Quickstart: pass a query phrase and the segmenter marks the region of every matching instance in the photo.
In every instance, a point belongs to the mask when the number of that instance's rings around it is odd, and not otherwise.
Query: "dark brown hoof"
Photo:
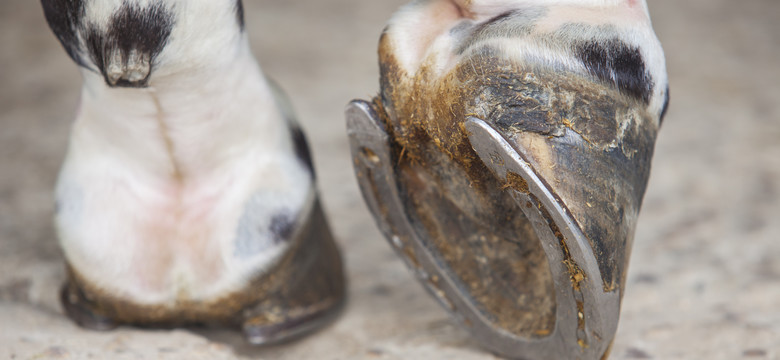
[[[550,72],[529,73],[514,68],[467,63],[460,68],[465,73],[445,79],[468,79],[470,87],[456,83],[431,86],[431,94],[409,89],[407,97],[392,103],[355,101],[347,109],[348,128],[358,181],[367,203],[384,235],[434,298],[469,330],[474,338],[491,351],[509,358],[538,359],[602,359],[615,335],[633,234],[647,179],[658,122],[651,116],[641,116],[619,92],[584,78]],[[563,119],[560,135],[540,134],[518,127],[549,115]],[[476,118],[480,101],[492,102],[490,117]],[[498,114],[502,108],[518,112],[508,126]],[[464,91],[460,100],[445,99],[441,89]],[[447,103],[448,109],[430,116],[426,109]],[[549,99],[571,98],[572,107],[560,106]],[[530,94],[526,104],[515,104],[521,93]],[[632,129],[623,133],[605,131],[623,126]],[[507,80],[507,84],[493,84],[491,79]]]
[[[80,326],[91,330],[102,331],[114,330],[119,325],[107,317],[100,315],[90,310],[89,301],[79,289],[69,281],[61,287],[60,298],[65,314]]]
[[[286,315],[281,311],[277,314],[270,312],[265,316],[259,316],[247,319],[243,326],[243,332],[248,342],[254,345],[267,345],[285,342],[297,339],[324,327],[332,322],[339,314],[344,302],[315,304],[308,308],[288,309]],[[279,321],[273,319],[284,319]]]
[[[300,248],[292,251],[294,255],[282,263],[274,274],[279,284],[279,288],[253,307],[244,312],[243,330],[248,342],[257,345],[264,345],[289,341],[322,328],[336,318],[345,302],[345,283],[341,258],[321,209],[319,202],[315,202],[309,222],[300,229],[298,243]]]

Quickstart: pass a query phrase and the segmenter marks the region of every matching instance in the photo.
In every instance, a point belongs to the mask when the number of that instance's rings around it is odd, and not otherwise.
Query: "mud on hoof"
[[[72,282],[68,281],[62,287],[60,291],[60,300],[66,315],[80,326],[91,330],[102,331],[114,330],[119,324],[108,318],[99,314],[92,310],[92,305],[83,292]]]
[[[248,343],[262,345],[289,341],[324,327],[336,318],[345,302],[345,283],[341,258],[325,219],[319,203],[316,203],[310,220],[300,231],[299,249],[283,262],[273,275],[280,287],[253,307],[243,312],[243,331]]]

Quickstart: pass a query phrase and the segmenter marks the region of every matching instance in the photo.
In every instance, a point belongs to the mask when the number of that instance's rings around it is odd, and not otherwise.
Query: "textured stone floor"
[[[387,17],[404,1],[318,0],[245,0],[253,47],[264,68],[291,94],[302,122],[312,140],[325,206],[346,256],[350,283],[350,302],[340,319],[326,330],[291,344],[261,349],[247,347],[235,333],[223,331],[145,331],[125,328],[103,334],[82,330],[64,318],[55,296],[63,277],[63,260],[52,231],[52,189],[63,154],[80,84],[76,70],[45,25],[37,0],[3,0],[0,4],[0,359],[397,359],[493,359],[459,329],[413,279],[378,233],[364,206],[353,177],[344,129],[343,107],[352,97],[371,97],[378,89],[375,43]],[[666,50],[673,100],[658,142],[653,171],[639,223],[613,359],[780,359],[780,2],[773,0],[654,0],[650,4],[656,30]]]

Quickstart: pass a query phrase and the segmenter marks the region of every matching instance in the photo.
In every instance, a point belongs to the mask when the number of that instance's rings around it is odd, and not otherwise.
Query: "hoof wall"
[[[341,258],[319,204],[317,202],[309,222],[302,227],[300,244],[301,248],[289,262],[277,269],[276,276],[286,281],[272,293],[253,307],[244,311],[243,331],[248,342],[255,345],[265,345],[289,341],[324,327],[336,318],[345,302],[345,283]]]
[[[247,342],[253,345],[268,345],[281,343],[297,339],[326,326],[332,322],[338,315],[342,307],[341,304],[329,304],[329,307],[316,309],[300,309],[300,315],[294,316],[289,316],[278,322],[269,321],[269,317],[261,317],[248,319],[243,326],[243,332]]]

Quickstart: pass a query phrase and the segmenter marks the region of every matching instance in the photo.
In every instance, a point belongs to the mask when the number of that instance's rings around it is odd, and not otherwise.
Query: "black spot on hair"
[[[591,74],[603,81],[615,84],[619,90],[629,95],[642,100],[645,104],[649,103],[653,87],[653,82],[646,70],[644,61],[638,47],[631,47],[619,39],[612,39],[604,41],[587,41],[575,45],[575,53]]]
[[[41,0],[42,6],[46,20],[55,35],[65,49],[68,55],[80,66],[86,66],[80,55],[78,33],[83,18],[85,14],[84,0]]]
[[[244,9],[242,0],[236,0],[236,14],[238,23],[241,30],[243,31],[245,27],[245,20]]]
[[[272,217],[269,229],[272,233],[274,238],[274,243],[277,244],[284,242],[289,241],[294,232],[295,218],[287,214],[278,214]]]
[[[472,25],[473,27],[469,29],[471,34],[470,36],[466,37],[462,43],[458,46],[457,53],[461,54],[478,40],[482,39],[484,36],[492,26],[505,20],[511,17],[515,13],[520,11],[518,10],[514,10],[512,11],[507,11],[482,22],[478,24]],[[456,31],[461,32],[468,28],[470,24],[467,22],[463,22],[458,30]],[[453,28],[450,34],[454,34],[455,27]]]
[[[519,10],[514,10],[510,11],[507,11],[487,20],[478,25],[475,29],[475,32],[479,32],[483,30],[487,27],[495,23],[500,22],[508,18],[514,14],[515,12],[519,12]]]
[[[107,77],[106,60],[114,50],[119,50],[122,56],[122,61],[126,63],[130,52],[134,51],[146,55],[150,60],[150,67],[154,66],[153,61],[167,43],[174,23],[173,16],[162,4],[152,4],[143,8],[125,1],[120,8],[114,13],[109,22],[108,31],[102,32],[93,25],[87,26],[85,38],[87,49],[94,62],[104,77],[108,85],[112,86]],[[137,83],[131,83],[125,80],[121,80],[114,86],[131,87],[146,87],[149,76]]]
[[[473,46],[485,40],[513,38],[523,38],[529,36],[539,18],[543,17],[547,10],[546,8],[535,6],[527,6],[522,8],[504,12],[480,23],[474,24],[470,31],[470,33],[457,42],[457,53],[462,54]],[[465,33],[466,26],[462,26],[459,32]]]
[[[306,166],[310,172],[313,178],[316,178],[315,173],[313,165],[313,162],[309,148],[306,138],[302,130],[298,126],[293,126],[291,129],[293,138],[296,155]]]
[[[659,123],[660,125],[663,121],[666,115],[668,108],[670,99],[669,88],[667,85],[664,96],[664,102],[662,106],[662,108],[659,119]]]

